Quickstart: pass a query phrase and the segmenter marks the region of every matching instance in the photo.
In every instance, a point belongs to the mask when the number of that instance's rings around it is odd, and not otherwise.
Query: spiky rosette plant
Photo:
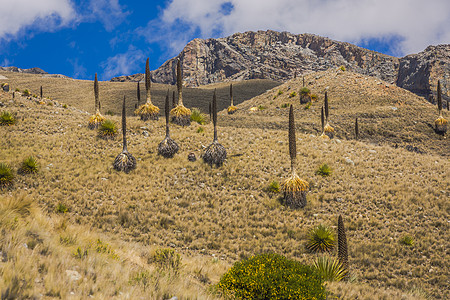
[[[126,128],[126,102],[125,95],[123,100],[122,117],[122,122],[123,144],[123,149],[121,153],[116,157],[113,165],[115,170],[120,171],[124,171],[122,172],[128,173],[136,168],[136,159],[129,153],[127,149]]]
[[[445,134],[447,130],[447,126],[448,122],[442,115],[442,93],[439,79],[438,81],[437,90],[437,100],[439,113],[439,117],[435,120],[435,129],[436,133],[441,134]]]
[[[95,73],[94,87],[95,105],[95,114],[93,115],[89,118],[88,127],[91,129],[97,129],[101,123],[102,124],[105,120],[105,118],[100,112],[99,89],[97,75],[97,73]]]
[[[178,98],[178,102],[177,106],[170,111],[171,119],[173,123],[182,126],[189,126],[191,123],[191,111],[183,105],[182,92],[182,81],[181,66],[181,62],[182,61],[178,60],[177,65],[177,82]]]
[[[219,143],[218,144],[217,137],[217,108],[216,89],[213,94],[212,111],[213,115],[214,135],[214,139],[212,143],[207,147],[205,152],[203,155],[203,160],[210,165],[216,165],[217,167],[221,166],[227,157],[227,153],[225,147]]]
[[[359,126],[358,119],[356,116],[355,123],[355,138],[358,139],[359,137]]]
[[[39,166],[36,159],[32,156],[30,156],[23,161],[20,168],[19,167],[18,173],[22,175],[29,174],[33,174],[38,172],[39,168]]]
[[[230,105],[227,109],[228,114],[234,114],[236,112],[237,108],[238,107],[234,106],[233,99],[233,87],[231,83],[230,85]]]
[[[311,93],[310,89],[304,86],[300,91],[300,104],[305,104],[309,102],[311,102]]]
[[[166,135],[164,139],[158,146],[158,153],[163,156],[167,158],[171,158],[178,152],[179,148],[178,144],[172,139],[170,138],[169,125],[169,115],[170,111],[169,102],[169,91],[168,89],[165,101],[165,107],[166,129]]]
[[[138,112],[137,108],[141,107],[140,106],[141,95],[140,88],[140,83],[138,80],[137,85],[137,102],[135,108],[135,115],[138,115],[137,111]]]
[[[40,86],[40,99],[43,99],[43,88],[44,87]]]
[[[325,99],[324,103],[325,109],[325,124],[323,132],[330,138],[333,138],[334,136],[334,128],[329,125],[329,104],[328,99],[327,92],[325,92]]]
[[[284,203],[289,207],[293,208],[293,209],[305,207],[307,202],[306,196],[309,186],[308,182],[300,178],[296,173],[296,146],[295,127],[295,123],[293,110],[293,106],[291,104],[290,108],[289,119],[289,150],[291,162],[291,175],[283,182],[282,186],[282,190],[284,194]]]
[[[315,260],[313,265],[315,269],[317,269],[320,274],[325,281],[334,281],[338,282],[345,278],[347,271],[343,267],[339,260],[335,258],[325,256],[323,257],[319,257]]]
[[[14,115],[8,111],[3,111],[0,115],[0,126],[11,126],[15,124],[16,123],[16,119]]]
[[[346,272],[348,275],[349,266],[348,259],[348,255],[347,240],[343,220],[341,215],[339,215],[338,220],[338,258],[343,268]]]
[[[114,140],[117,135],[117,126],[115,122],[111,120],[107,119],[101,123],[98,128],[98,137],[103,139],[106,140]]]
[[[314,253],[321,252],[330,252],[334,249],[335,241],[335,237],[333,231],[327,226],[321,225],[312,228],[308,235],[308,241],[306,247],[309,251]]]
[[[0,190],[9,188],[13,185],[14,179],[14,175],[12,170],[10,166],[6,164],[2,163],[0,163]]]
[[[156,106],[152,104],[151,97],[151,79],[149,65],[149,58],[147,58],[145,72],[145,76],[146,98],[146,103],[138,107],[138,108],[135,113],[140,116],[141,120],[145,121],[150,120],[158,120],[159,118],[159,108]]]

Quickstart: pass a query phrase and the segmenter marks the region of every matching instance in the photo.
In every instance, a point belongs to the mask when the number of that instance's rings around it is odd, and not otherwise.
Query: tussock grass
[[[0,163],[0,189],[5,189],[11,187],[13,184],[15,176],[14,175],[12,168],[8,165],[4,163]]]

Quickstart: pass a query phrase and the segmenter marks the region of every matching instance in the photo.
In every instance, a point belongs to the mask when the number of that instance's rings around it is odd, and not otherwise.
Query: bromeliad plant
[[[9,188],[13,185],[14,179],[14,175],[12,170],[10,166],[6,164],[2,163],[0,163],[0,190]]]
[[[217,137],[217,107],[216,90],[214,90],[212,108],[213,117],[214,131],[214,139],[212,143],[207,147],[205,152],[203,155],[203,160],[207,163],[212,166],[213,164],[219,167],[223,164],[227,156],[226,148],[219,143],[218,144]]]
[[[284,203],[288,206],[294,209],[298,208],[302,208],[306,206],[307,202],[306,196],[309,186],[308,182],[300,178],[296,173],[296,146],[295,127],[295,123],[293,110],[293,106],[291,104],[290,108],[289,119],[289,150],[291,161],[291,175],[283,182],[282,186],[282,190],[284,194]]]
[[[13,114],[8,111],[3,111],[0,116],[0,126],[11,126],[15,124],[16,123],[16,119]]]
[[[441,134],[445,134],[447,130],[447,126],[448,122],[442,115],[442,93],[439,79],[438,81],[437,90],[437,101],[439,113],[439,117],[435,120],[435,129],[436,133]]]
[[[168,89],[165,101],[165,107],[166,129],[166,135],[164,139],[158,146],[158,153],[164,157],[169,158],[171,158],[178,152],[179,148],[178,144],[172,139],[170,138],[169,125],[169,114],[170,110],[169,103],[169,91]]]
[[[328,136],[329,138],[333,138],[334,136],[334,128],[329,125],[329,103],[328,99],[327,92],[325,92],[325,99],[324,103],[325,109],[325,125],[323,129],[324,134]]]
[[[145,71],[145,75],[146,97],[146,103],[143,105],[139,106],[137,110],[136,109],[135,114],[140,116],[141,120],[145,121],[150,120],[158,120],[159,116],[159,108],[156,106],[152,104],[151,97],[151,79],[149,67],[149,58],[147,58]]]
[[[322,253],[327,252],[331,253],[334,248],[335,242],[335,237],[333,231],[327,226],[322,225],[318,225],[310,230],[308,237],[308,241],[306,245],[307,250],[314,253],[320,252]]]
[[[136,159],[129,153],[127,149],[126,128],[126,102],[125,95],[123,100],[122,115],[122,122],[123,144],[123,149],[121,153],[116,157],[113,165],[115,170],[120,171],[124,171],[122,172],[128,173],[136,168]]]
[[[322,277],[324,281],[330,281],[328,282],[336,281],[336,282],[340,281],[346,277],[346,271],[341,264],[338,259],[330,257],[324,256],[325,257],[320,257],[315,260],[313,267],[318,270],[319,273]]]
[[[89,120],[88,127],[91,129],[97,129],[101,123],[102,124],[105,120],[105,118],[100,112],[99,89],[97,75],[97,73],[95,73],[94,87],[95,105],[95,114],[91,116]]]
[[[114,140],[117,135],[117,126],[115,122],[111,120],[107,119],[101,123],[98,128],[98,137],[99,137],[105,140]]]
[[[18,173],[23,175],[28,174],[33,174],[38,172],[39,167],[36,159],[32,156],[30,156],[22,162],[22,164],[18,171]]]
[[[234,106],[233,99],[233,87],[231,83],[230,85],[230,105],[227,109],[228,114],[234,114],[236,112],[237,108],[238,107]]]
[[[187,108],[183,105],[182,92],[182,81],[181,66],[181,62],[182,61],[178,60],[177,65],[177,80],[178,98],[178,102],[177,106],[170,111],[171,119],[173,123],[182,126],[189,126],[191,123],[191,110]]]

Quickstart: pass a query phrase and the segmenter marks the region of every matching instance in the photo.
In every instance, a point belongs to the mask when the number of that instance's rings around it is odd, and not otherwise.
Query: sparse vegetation
[[[344,72],[345,70],[346,72],[346,70],[345,66],[341,65],[339,68],[340,70]]]
[[[334,249],[335,241],[335,237],[333,231],[328,226],[320,225],[313,227],[310,231],[308,235],[308,241],[306,245],[306,249],[311,252],[316,253],[330,252]]]
[[[296,261],[288,259],[283,256],[271,253],[269,253],[250,257],[251,258],[236,263],[227,273],[223,275],[217,287],[220,292],[226,297],[231,297],[239,299],[326,299],[326,292],[320,275],[313,268],[303,265]]]
[[[405,235],[400,238],[400,244],[407,246],[413,246],[414,244],[414,238],[412,236],[408,235]]]
[[[297,96],[297,93],[294,91],[289,94],[289,98],[293,98],[293,97]]]
[[[16,123],[16,119],[13,114],[8,111],[3,111],[0,116],[0,125],[3,126],[11,126],[15,124]]]
[[[269,193],[273,193],[275,194],[280,192],[280,187],[281,189],[279,182],[277,181],[273,181],[268,185],[267,190]]]
[[[158,249],[154,253],[149,260],[149,263],[155,264],[158,269],[164,271],[173,272],[174,274],[178,274],[182,265],[182,261],[181,256],[172,249]]]
[[[311,108],[312,102],[308,102],[304,107],[305,110],[307,110]]]
[[[29,90],[28,89],[24,89],[26,90],[23,90],[22,94],[25,96],[30,96],[31,94]]]
[[[0,190],[11,187],[13,185],[14,179],[14,175],[12,170],[10,166],[4,163],[0,163]]]
[[[21,166],[18,171],[21,174],[33,174],[38,172],[39,168],[37,161],[33,156],[30,156],[24,160],[21,165]]]
[[[68,209],[66,205],[60,202],[56,205],[55,212],[59,213],[63,213],[63,214],[69,211],[68,210]]]
[[[111,120],[107,119],[99,125],[98,130],[98,136],[103,139],[108,140],[115,139],[115,138],[117,135],[117,126],[115,122]]]
[[[331,168],[325,163],[323,163],[318,169],[316,172],[316,174],[321,176],[324,177],[330,176],[332,172]]]

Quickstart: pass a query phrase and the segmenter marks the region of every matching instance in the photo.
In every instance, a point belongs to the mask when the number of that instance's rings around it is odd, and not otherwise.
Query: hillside
[[[277,81],[285,81],[294,77],[294,73],[301,75],[319,71],[323,71],[343,66],[348,70],[366,76],[373,76],[413,92],[428,99],[430,93],[435,95],[437,80],[441,80],[444,99],[450,100],[450,44],[427,47],[424,51],[399,58],[386,55],[372,51],[350,44],[311,34],[301,34],[297,35],[286,32],[264,31],[237,33],[227,37],[215,39],[195,39],[188,43],[177,56],[167,61],[151,74],[154,82],[174,84],[176,80],[176,70],[177,59],[181,60],[185,85],[193,87],[212,83],[259,78],[271,79]],[[132,81],[143,80],[143,73],[129,76],[114,77],[111,81]]]
[[[436,135],[429,126],[437,116],[435,107],[411,93],[377,79],[352,73],[332,70],[305,76],[306,85],[320,98],[308,110],[299,104],[298,96],[288,98],[291,92],[301,90],[301,79],[291,80],[239,105],[236,114],[229,116],[223,111],[219,114],[218,141],[226,147],[229,157],[221,168],[211,168],[200,160],[189,162],[186,157],[192,152],[199,158],[213,138],[212,124],[192,125],[186,129],[171,125],[171,136],[182,148],[172,160],[157,156],[157,146],[164,136],[164,120],[143,122],[133,117],[128,118],[129,150],[137,159],[137,169],[129,174],[117,173],[112,167],[113,160],[122,149],[120,136],[112,141],[101,140],[87,126],[88,113],[79,112],[92,103],[92,82],[68,81],[54,86],[60,94],[58,101],[70,104],[67,110],[50,100],[41,105],[18,95],[13,101],[11,94],[0,92],[1,111],[8,110],[17,114],[17,125],[0,127],[5,147],[0,148],[0,160],[15,167],[30,154],[36,156],[41,166],[40,174],[30,176],[18,176],[13,189],[1,192],[1,203],[25,198],[43,211],[36,215],[24,211],[22,219],[2,213],[2,229],[11,233],[0,239],[5,286],[10,286],[13,277],[27,274],[22,287],[30,296],[45,292],[47,297],[79,297],[116,298],[148,296],[165,300],[175,295],[180,298],[214,299],[209,287],[236,261],[254,254],[272,251],[311,265],[316,256],[305,250],[306,237],[310,227],[325,224],[335,229],[340,213],[346,224],[352,282],[328,284],[333,297],[340,299],[448,299],[449,241],[449,202],[450,170],[448,137]],[[290,165],[287,138],[287,107],[282,109],[284,103],[296,105],[298,174],[310,183],[307,206],[301,210],[291,210],[280,204],[279,194],[269,194],[266,189],[273,180],[280,182],[289,175]],[[178,277],[159,276],[149,252],[162,248],[172,248],[182,255],[184,264]],[[330,121],[338,137],[330,141],[319,138],[319,110],[326,89],[330,98]],[[116,95],[127,83],[100,83],[100,93],[104,109],[118,107]],[[91,250],[84,256],[83,249],[98,238],[115,249],[119,259]],[[353,140],[352,129],[355,115],[361,118],[362,140]],[[316,175],[316,171],[325,162],[334,170],[329,178]],[[84,280],[68,282],[66,270],[76,270]],[[414,244],[408,247],[399,242],[406,236],[414,237]],[[426,151],[422,154],[405,150],[406,143]],[[34,240],[35,248],[22,245]],[[255,112],[248,109],[256,106],[264,108]],[[111,116],[113,120],[120,123],[120,116]],[[205,95],[211,96],[211,85]],[[62,206],[69,210],[61,214]],[[40,86],[37,78],[32,84]],[[130,83],[129,94],[135,85]]]

